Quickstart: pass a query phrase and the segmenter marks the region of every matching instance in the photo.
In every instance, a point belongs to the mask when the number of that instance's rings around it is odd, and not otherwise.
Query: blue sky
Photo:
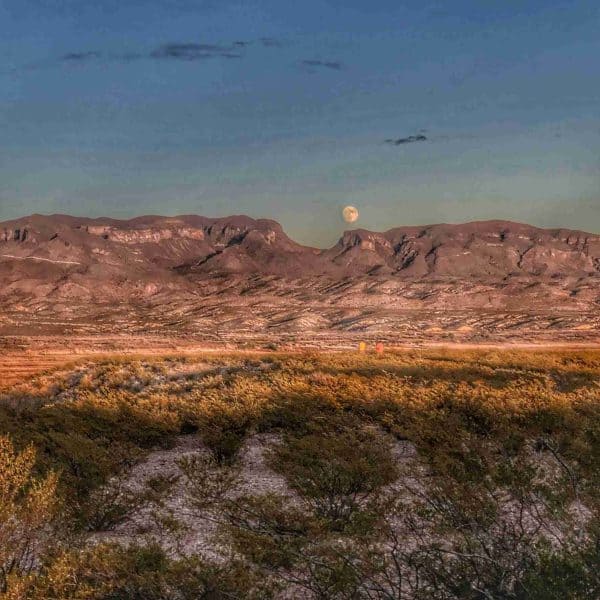
[[[333,243],[344,228],[338,213],[345,204],[356,204],[361,214],[358,225],[379,231],[395,225],[505,218],[546,226],[563,226],[600,232],[600,6],[594,1],[487,0],[426,1],[222,0],[1,0],[0,11],[0,220],[34,212],[124,217],[142,214],[243,214],[276,218],[297,241],[323,246]],[[388,143],[421,135],[425,140]]]

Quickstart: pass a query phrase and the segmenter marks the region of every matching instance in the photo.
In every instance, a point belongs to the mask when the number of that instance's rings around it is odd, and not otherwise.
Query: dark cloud
[[[169,43],[160,46],[149,52],[142,53],[132,52],[103,54],[97,51],[91,51],[71,52],[60,57],[60,61],[83,64],[95,60],[102,60],[108,62],[131,62],[146,59],[192,61],[220,57],[228,59],[238,59],[244,57],[239,51],[243,48],[237,42],[229,45],[191,43]]]
[[[68,53],[60,57],[60,61],[64,62],[81,63],[81,64],[97,60],[121,62],[130,62],[148,57],[146,55],[134,52],[104,54],[97,51],[86,51],[84,52],[74,52]],[[47,64],[46,66],[51,66]]]
[[[322,68],[334,70],[341,70],[343,67],[342,63],[338,61],[333,61],[311,60],[306,59],[302,61],[302,65],[312,68]]]
[[[393,139],[386,139],[384,143],[395,145],[401,145],[419,142],[423,142],[429,140],[424,134],[420,133],[419,134],[401,138]]]

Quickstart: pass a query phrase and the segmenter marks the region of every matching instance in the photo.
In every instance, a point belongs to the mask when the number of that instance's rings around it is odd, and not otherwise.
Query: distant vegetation
[[[68,372],[48,373],[0,392],[0,598],[5,600],[116,599],[163,600],[274,598],[347,599],[598,600],[600,591],[600,351],[557,352],[429,350],[381,354],[281,354],[112,359],[72,365]],[[171,448],[183,436],[196,436],[207,452],[181,458],[179,475],[196,519],[210,519],[216,527],[215,547],[223,548],[220,559],[178,550],[179,515],[160,512],[175,480],[157,475],[135,491],[122,484],[129,470],[157,448]],[[267,465],[288,483],[286,492],[238,493],[240,448],[257,433],[277,439],[266,450]],[[90,540],[91,533],[109,531],[143,509],[155,515],[170,542],[142,537],[128,545]]]

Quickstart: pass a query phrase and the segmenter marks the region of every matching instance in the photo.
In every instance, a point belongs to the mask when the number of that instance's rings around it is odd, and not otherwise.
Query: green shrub
[[[393,482],[397,478],[398,473],[389,440],[377,430],[362,427],[357,429],[344,428],[340,430],[328,429],[298,437],[288,437],[284,444],[275,446],[272,450],[270,462],[273,468],[285,476],[291,487],[305,499],[319,516],[326,518],[337,528],[346,526],[365,503],[379,493],[384,486]]]

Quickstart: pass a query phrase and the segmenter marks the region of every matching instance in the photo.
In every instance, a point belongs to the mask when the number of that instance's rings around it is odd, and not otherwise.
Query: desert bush
[[[43,380],[28,382],[24,389],[4,390],[0,411],[0,434],[10,434],[15,446],[8,462],[27,452],[30,469],[29,481],[14,498],[17,508],[53,469],[55,487],[67,498],[73,523],[86,523],[82,515],[89,509],[102,528],[127,517],[136,502],[106,484],[156,447],[168,447],[181,432],[199,435],[210,452],[180,465],[199,515],[217,520],[234,558],[217,568],[195,558],[170,560],[151,547],[127,550],[105,547],[41,557],[32,569],[16,569],[5,577],[12,598],[68,598],[186,598],[187,588],[200,597],[252,597],[261,586],[285,588],[288,594],[311,598],[513,598],[517,600],[550,598],[597,599],[598,539],[594,529],[600,504],[600,352],[449,351],[388,352],[380,357],[340,353],[255,356],[118,359],[86,365],[84,377],[44,374]],[[245,437],[254,431],[279,433],[284,444],[273,449],[268,462],[291,484],[291,496],[236,496],[237,453]],[[398,472],[389,444],[394,437],[413,443],[418,469],[390,487]],[[45,549],[48,528],[31,529],[32,542]],[[160,482],[152,496],[160,506]],[[126,583],[125,566],[135,575]],[[521,525],[510,516],[524,516]]]
[[[322,527],[320,521],[298,507],[291,505],[285,497],[271,493],[252,496],[243,496],[227,503],[224,513],[224,524],[233,544],[233,548],[267,571],[280,568],[292,569],[305,554],[308,545],[319,537]]]
[[[583,543],[570,544],[556,552],[548,547],[540,547],[534,563],[524,574],[517,587],[515,597],[519,600],[591,600],[600,597],[600,539],[596,527],[589,529],[590,537]]]
[[[56,538],[57,510],[59,505],[57,495],[57,477],[55,473],[50,473],[43,477],[38,478],[34,476],[35,449],[30,445],[21,452],[16,451],[11,440],[6,436],[0,436],[0,592],[7,594],[12,586],[18,587],[20,579],[25,578],[33,572],[39,560]]]
[[[597,597],[599,586],[600,548],[594,516],[584,524],[578,523],[579,515],[562,513],[560,521],[554,508],[544,502],[544,491],[539,482],[547,480],[546,468],[507,461],[504,471],[516,471],[505,478],[511,485],[499,486],[490,478],[477,485],[456,486],[439,476],[434,476],[425,488],[414,476],[412,487],[407,488],[372,521],[369,535],[357,535],[353,532],[334,533],[313,513],[303,517],[277,499],[254,498],[252,506],[260,507],[251,512],[252,519],[235,521],[234,542],[247,558],[260,569],[270,568],[287,585],[299,586],[313,598],[402,598],[442,600],[484,599],[566,598],[591,600]],[[561,477],[558,472],[552,484],[567,489],[557,495],[568,505],[573,497],[569,481]]]
[[[283,474],[291,485],[319,516],[326,518],[337,528],[344,528],[367,501],[374,499],[384,486],[393,482],[398,475],[389,440],[376,429],[363,427],[335,430],[329,426],[325,429],[299,437],[289,435],[284,444],[275,446],[271,452],[270,462],[274,469]]]
[[[125,473],[112,478],[104,485],[92,491],[83,504],[80,518],[85,529],[89,531],[106,531],[111,530],[137,513],[146,509],[160,507],[176,481],[176,477],[159,475],[149,478],[140,486],[133,488],[127,480]]]
[[[64,552],[36,578],[28,583],[22,596],[23,600],[220,600],[267,599],[272,596],[269,587],[255,579],[253,574],[234,562],[224,565],[214,565],[195,558],[176,560],[169,559],[161,548],[154,544],[143,547],[136,546],[124,547],[114,544],[104,544],[78,552]]]
[[[213,455],[216,461],[221,464],[227,464],[233,462],[246,436],[246,430],[244,426],[221,418],[219,423],[213,422],[202,429],[202,439]]]
[[[228,501],[228,497],[238,482],[238,471],[231,466],[225,467],[217,461],[213,454],[198,454],[186,457],[177,462],[185,479],[187,493],[193,507],[200,513],[218,504],[225,505]]]
[[[123,396],[97,397],[87,394],[77,400],[16,413],[8,409],[0,409],[0,430],[11,434],[16,443],[21,446],[32,444],[38,449],[36,468],[42,471],[51,468],[61,473],[60,486],[68,501],[77,504],[85,500],[90,491],[105,483],[110,477],[129,467],[146,452],[158,445],[168,446],[179,426],[160,414],[130,406]]]

